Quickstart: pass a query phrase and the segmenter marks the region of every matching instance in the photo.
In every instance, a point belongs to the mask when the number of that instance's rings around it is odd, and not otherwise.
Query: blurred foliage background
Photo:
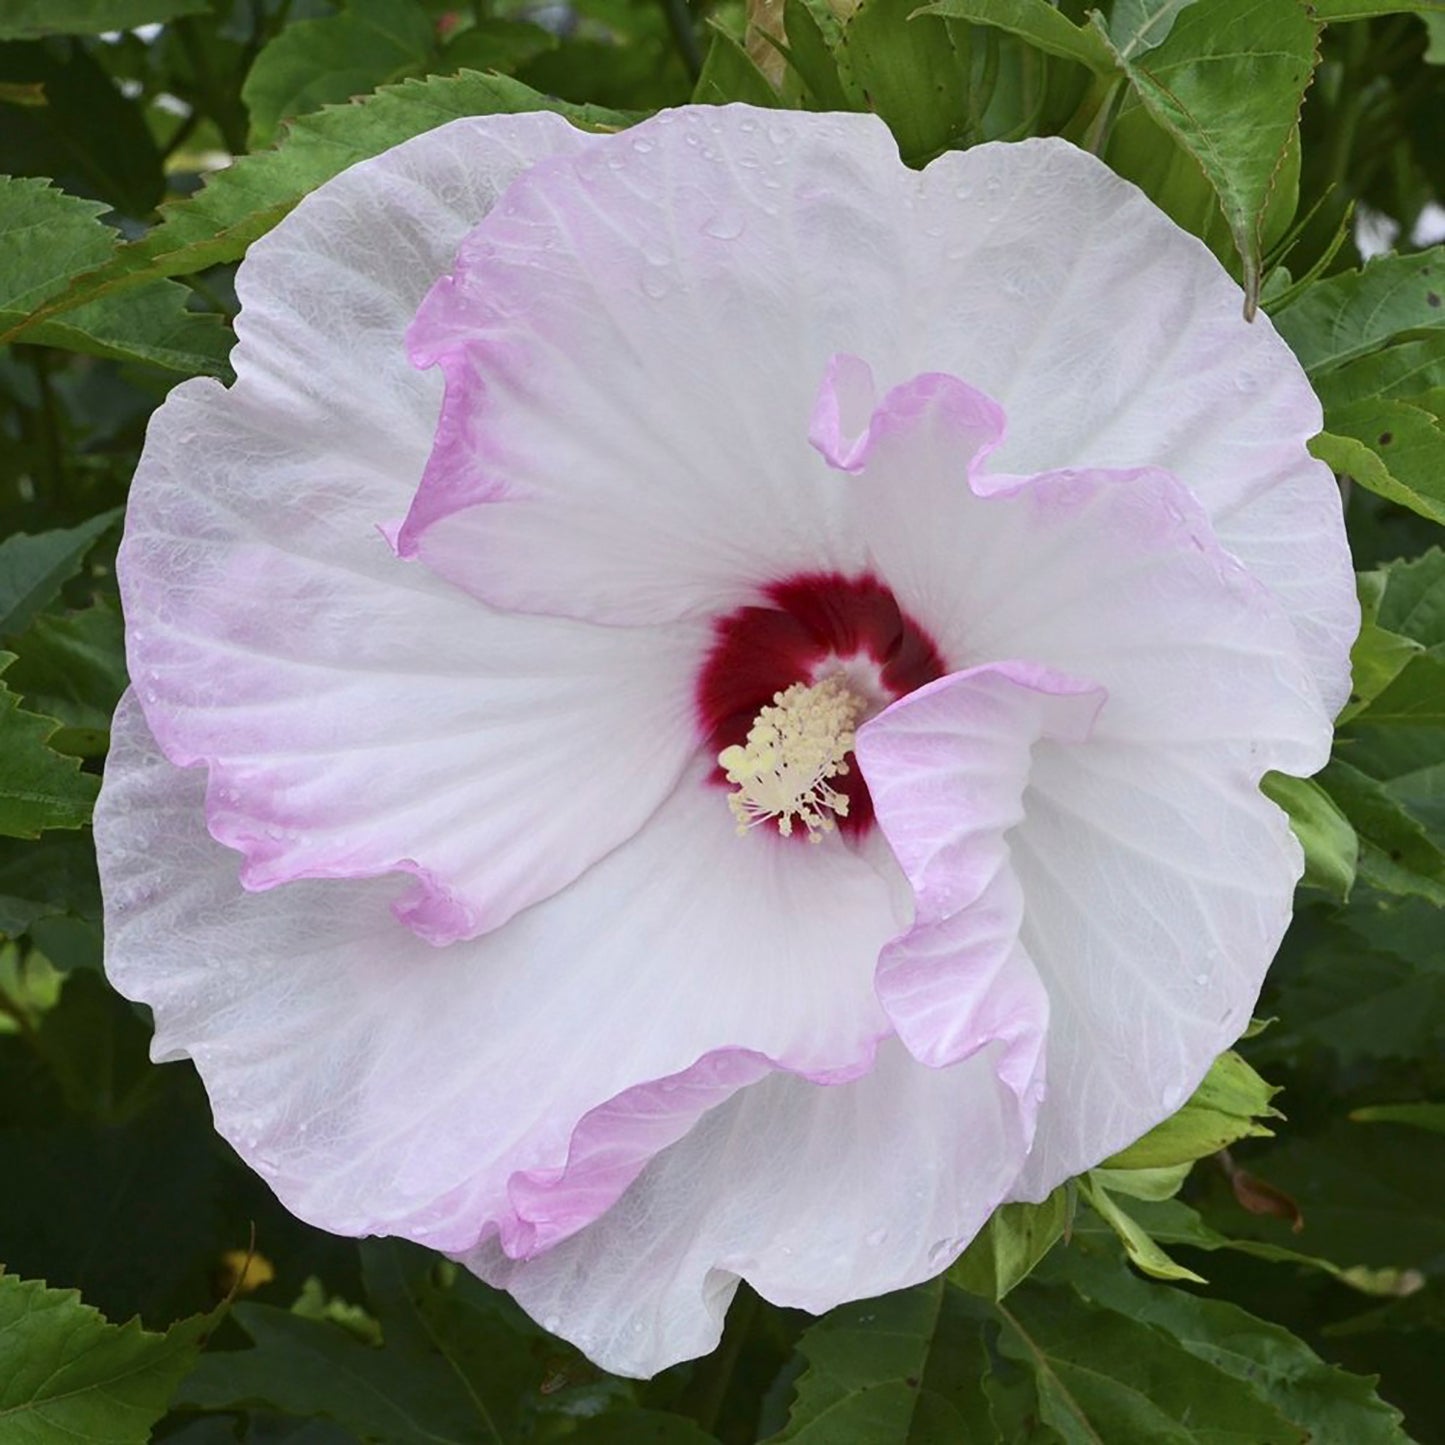
[[[0,1442],[225,1442],[799,1442],[839,1445],[980,1441],[1364,1445],[1445,1441],[1445,926],[1445,341],[1445,9],[1366,0],[1117,0],[1095,13],[1080,0],[767,1],[750,11],[728,0],[0,0],[0,285],[0,1261]],[[1172,1123],[1040,1207],[1010,1206],[944,1280],[814,1321],[742,1293],[717,1353],[644,1384],[608,1378],[467,1275],[411,1246],[330,1238],[290,1218],[212,1131],[205,1096],[189,1063],[149,1064],[147,1017],[109,990],[101,970],[100,906],[87,822],[125,669],[113,560],[125,495],[151,410],[187,375],[228,376],[236,262],[302,194],[349,163],[459,114],[549,106],[587,127],[614,128],[665,105],[732,101],[880,112],[910,164],[985,140],[1058,133],[1091,147],[1215,249],[1296,349],[1326,403],[1326,432],[1315,449],[1341,475],[1367,619],[1334,761],[1318,783],[1277,785],[1311,859],[1296,918],[1260,1008],[1266,1019]]]

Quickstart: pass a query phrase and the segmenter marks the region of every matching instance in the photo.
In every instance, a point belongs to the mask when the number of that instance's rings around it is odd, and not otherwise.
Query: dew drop
[[[561,1323],[559,1315],[554,1314],[549,1314],[543,1318],[542,1324],[544,1329],[549,1333],[555,1333]]]
[[[1161,1104],[1164,1109],[1172,1112],[1182,1102],[1183,1088],[1177,1084],[1171,1084],[1163,1090],[1161,1097]]]
[[[671,253],[666,249],[654,244],[644,244],[642,251],[643,257],[651,266],[665,266],[671,259]]]
[[[745,218],[740,211],[729,209],[717,213],[704,223],[702,230],[705,235],[722,240],[730,240],[738,238],[744,231],[746,224]]]
[[[888,1231],[883,1228],[872,1230],[865,1238],[866,1242],[871,1247],[878,1247],[885,1243],[888,1237]]]
[[[647,154],[655,148],[653,142],[643,137],[638,137],[632,141],[632,149],[639,154]]]
[[[641,288],[648,297],[655,300],[660,299],[667,294],[671,288],[666,278],[654,271],[643,275],[641,282]]]
[[[935,1242],[930,1247],[928,1253],[928,1261],[931,1266],[941,1265],[955,1248],[955,1241],[947,1238]]]
[[[1205,972],[1201,972],[1195,975],[1195,984],[1201,988],[1207,986],[1210,976]]]

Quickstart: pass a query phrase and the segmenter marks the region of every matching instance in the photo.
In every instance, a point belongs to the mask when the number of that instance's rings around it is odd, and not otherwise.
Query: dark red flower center
[[[714,621],[714,642],[698,676],[695,701],[700,729],[712,754],[743,743],[762,709],[795,683],[814,684],[835,671],[855,672],[874,696],[870,714],[948,671],[930,635],[900,609],[891,591],[871,575],[849,578],[837,573],[800,574],[765,587],[761,604],[743,607]],[[865,782],[849,754],[849,770],[832,784],[848,798],[848,810],[837,826],[855,835],[865,832],[873,820],[873,807]],[[720,766],[711,777],[722,788],[732,787]]]

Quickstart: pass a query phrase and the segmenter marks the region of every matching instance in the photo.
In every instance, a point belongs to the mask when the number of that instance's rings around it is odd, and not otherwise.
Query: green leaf
[[[948,1272],[948,1279],[959,1287],[993,1301],[1002,1299],[1025,1278],[1065,1232],[1072,1212],[1070,1190],[1061,1186],[1040,1204],[1021,1202],[1004,1204],[997,1209],[982,1230]]]
[[[1417,558],[1392,562],[1382,569],[1361,576],[1362,590],[1368,588],[1367,614],[1382,627],[1428,646],[1445,645],[1445,551],[1433,548]]]
[[[783,104],[780,96],[740,43],[724,30],[715,26],[704,64],[692,97],[695,103],[717,105],[740,101],[760,107],[777,108]]]
[[[1238,1239],[1227,1236],[1209,1226],[1195,1209],[1176,1199],[1161,1200],[1132,1200],[1129,1206],[1129,1214],[1135,1225],[1158,1244],[1189,1247],[1211,1252],[1223,1250],[1239,1253],[1272,1262],[1305,1267],[1338,1278],[1343,1271],[1332,1262],[1283,1246],[1252,1239]],[[1087,1216],[1081,1216],[1075,1232],[1079,1240],[1087,1240],[1092,1233],[1118,1234],[1114,1227],[1102,1221],[1094,1225]],[[1112,1171],[1093,1171],[1108,1174]]]
[[[432,23],[415,0],[350,0],[338,15],[287,25],[260,53],[242,85],[241,96],[250,116],[250,145],[254,150],[271,142],[282,120],[376,90],[379,86],[422,73],[436,46]]]
[[[1358,1122],[1378,1122],[1403,1124],[1445,1134],[1445,1104],[1415,1102],[1390,1105],[1380,1105],[1357,1108],[1351,1112],[1350,1118]]]
[[[1356,876],[1359,846],[1355,831],[1333,800],[1319,785],[1310,780],[1273,772],[1261,779],[1261,791],[1288,813],[1291,828],[1304,850],[1305,860],[1304,884],[1322,889],[1343,902],[1347,900]]]
[[[211,1410],[261,1405],[294,1415],[330,1419],[364,1438],[400,1445],[487,1441],[507,1445],[516,1438],[517,1414],[540,1385],[543,1368],[530,1346],[537,1333],[504,1299],[420,1249],[393,1242],[375,1242],[362,1247],[369,1306],[382,1327],[383,1347],[372,1348],[338,1325],[255,1304],[238,1304],[233,1317],[255,1343],[253,1350],[206,1355],[178,1392],[177,1402]]]
[[[27,628],[37,613],[55,599],[64,583],[76,574],[94,543],[120,518],[119,509],[102,513],[71,529],[59,529],[33,535],[18,533],[0,542],[0,637],[12,637]]]
[[[891,127],[904,162],[918,165],[968,138],[971,121],[971,51],[967,26],[927,14],[918,14],[916,0],[862,0],[843,24],[839,58],[874,111]]]
[[[217,1319],[214,1314],[183,1320],[163,1334],[146,1332],[135,1319],[119,1327],[82,1302],[77,1292],[48,1289],[42,1282],[0,1274],[0,1436],[10,1445],[56,1445],[62,1441],[84,1441],[91,1445],[143,1445],[151,1439],[150,1427],[164,1414],[173,1391]]]
[[[0,326],[9,325],[64,288],[71,278],[104,262],[115,249],[116,233],[96,219],[106,208],[104,204],[64,193],[43,178],[0,177]]]
[[[1239,1054],[1231,1050],[1219,1056],[1198,1088],[1181,1109],[1131,1145],[1104,1161],[1104,1168],[1125,1170],[1165,1168],[1202,1158],[1242,1138],[1268,1136],[1273,1131],[1258,1121],[1278,1115],[1269,1102],[1276,1092]]]
[[[786,1428],[771,1439],[781,1445],[885,1445],[968,1438],[959,1413],[930,1374],[931,1356],[941,1338],[940,1325],[948,1320],[946,1285],[939,1279],[919,1287],[834,1310],[805,1331],[797,1347],[808,1366],[799,1379]],[[983,1360],[979,1358],[973,1382],[982,1374]]]
[[[620,1409],[580,1421],[577,1428],[567,1434],[566,1439],[572,1445],[717,1445],[716,1439],[687,1418],[654,1410],[634,1409]]]
[[[147,363],[189,375],[202,374],[226,378],[230,375],[228,357],[235,338],[229,326],[218,314],[188,310],[189,290],[170,280],[156,280],[136,289],[98,299],[26,328],[25,341],[109,359]]]
[[[1239,1389],[1272,1409],[1302,1433],[1286,1437],[1316,1445],[1411,1445],[1401,1428],[1401,1413],[1378,1398],[1369,1379],[1351,1375],[1321,1360],[1308,1346],[1281,1327],[1258,1319],[1231,1303],[1146,1284],[1099,1259],[1074,1251],[1061,1264],[1078,1291],[1087,1299],[1167,1335],[1190,1356],[1226,1376]]]
[[[470,115],[550,109],[581,125],[620,126],[628,119],[618,113],[554,101],[509,78],[468,73],[410,81],[383,89],[353,105],[331,107],[294,121],[278,148],[242,157],[213,176],[196,196],[164,206],[162,221],[138,241],[122,247],[112,260],[79,280],[20,325],[0,335],[0,342],[25,338],[33,327],[81,304],[165,276],[188,274],[240,258],[249,244],[276,224],[305,194],[350,165],[455,118]]]
[[[1198,163],[1215,191],[1243,266],[1247,314],[1251,314],[1258,298],[1266,217],[1290,156],[1302,101],[1317,60],[1318,27],[1299,0],[1196,0],[1180,9],[1164,42],[1141,51],[1136,34],[1119,41],[1109,36],[1120,64],[1153,116]],[[1168,15],[1171,6],[1138,7],[1151,14]]]
[[[1192,1171],[1193,1162],[1162,1167],[1145,1169],[1116,1169],[1102,1166],[1090,1171],[1094,1180],[1112,1194],[1136,1200],[1157,1201],[1169,1199],[1176,1195]]]
[[[0,40],[27,39],[59,34],[94,35],[106,31],[131,29],[144,24],[167,21],[183,15],[197,13],[208,8],[208,0],[7,0],[0,15]]]
[[[1416,253],[1377,258],[1358,271],[1345,272],[1317,283],[1272,318],[1276,327],[1312,377],[1321,376],[1350,361],[1375,351],[1402,333],[1445,327],[1445,245]]]
[[[1365,488],[1439,523],[1445,523],[1445,430],[1432,412],[1409,402],[1397,400],[1365,400],[1332,409],[1326,416],[1326,430],[1310,443],[1310,452],[1341,475],[1348,475]]]
[[[64,616],[41,614],[17,643],[18,658],[7,673],[6,682],[20,694],[27,708],[58,720],[63,726],[50,743],[56,750],[79,756],[100,756],[106,751],[111,717],[127,682],[121,618],[115,608],[102,600],[84,611]]]
[[[1117,1236],[1131,1262],[1144,1273],[1156,1279],[1189,1281],[1202,1284],[1206,1282],[1201,1276],[1174,1261],[1127,1211],[1114,1200],[1104,1183],[1106,1172],[1095,1171],[1080,1187],[1082,1195]]]
[[[1428,1056],[1445,1028],[1445,955],[1438,947],[1439,911],[1418,899],[1405,899],[1386,908],[1367,906],[1358,898],[1354,907],[1341,912],[1312,909],[1301,911],[1273,970],[1274,1006],[1282,1017],[1276,1029],[1254,1047],[1260,1060],[1291,1060],[1326,1048],[1345,1066],[1354,1068],[1363,1061]]]
[[[101,909],[94,851],[90,838],[72,833],[49,832],[36,841],[23,842],[0,836],[0,932],[14,937],[30,928],[36,919],[72,912],[93,923],[99,918]]]
[[[1212,1362],[1195,1356],[1163,1330],[1095,1302],[1068,1286],[1047,1288],[1032,1283],[997,1308],[1008,1324],[1000,1339],[1002,1351],[1032,1372],[1037,1390],[1039,1416],[1069,1445],[1248,1445],[1300,1445],[1301,1434],[1270,1402]]]
[[[852,80],[850,71],[841,66],[838,54],[841,36],[839,22],[826,5],[806,0],[784,0],[784,26],[787,43],[785,56],[818,109],[846,111],[866,108],[866,98]]]
[[[991,26],[1014,35],[1043,52],[1076,62],[1102,75],[1115,70],[1114,56],[1093,27],[1076,24],[1047,0],[938,0],[922,8],[922,13],[966,21],[973,24]]]
[[[1143,103],[1132,96],[1121,105],[1108,133],[1104,156],[1111,168],[1136,184],[1181,227],[1205,241],[1225,265],[1237,264],[1236,245],[1217,192],[1194,155],[1174,138]],[[1260,221],[1260,240],[1263,251],[1275,245],[1289,228],[1296,208],[1301,155],[1297,133],[1290,140],[1284,160]]]
[[[1329,23],[1371,18],[1394,14],[1420,14],[1430,11],[1440,13],[1445,10],[1442,0],[1312,0],[1312,7],[1321,21]]]
[[[1157,48],[1166,41],[1179,14],[1198,0],[1116,0],[1110,11],[1107,30],[1111,47],[1122,61],[1129,62]]]
[[[1423,645],[1410,638],[1401,636],[1367,620],[1363,623],[1351,653],[1353,687],[1350,704],[1341,715],[1340,724],[1347,723],[1385,689],[1413,659],[1425,651]]]
[[[1421,824],[1382,783],[1337,757],[1320,776],[1320,781],[1354,825],[1361,844],[1358,877],[1385,891],[1399,895],[1416,895],[1437,903],[1445,903],[1445,853]]]
[[[60,725],[56,721],[20,709],[18,696],[0,682],[0,834],[31,839],[47,828],[79,828],[88,822],[99,785],[99,778],[79,772],[77,760],[54,752],[48,744]],[[0,673],[5,671],[14,655],[0,652]]]
[[[40,180],[0,177],[0,331],[25,323],[26,315],[63,290],[74,277],[104,263],[115,253],[117,233],[96,219],[105,206],[57,191]],[[188,291],[173,282],[157,281],[134,292],[94,302],[27,330],[27,341],[116,359],[148,362],[187,372],[223,375],[233,336],[217,317],[187,310]]]

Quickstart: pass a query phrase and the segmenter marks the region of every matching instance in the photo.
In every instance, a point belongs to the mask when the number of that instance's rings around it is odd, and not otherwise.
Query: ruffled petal
[[[1265,770],[1312,773],[1328,759],[1331,723],[1279,601],[1224,551],[1192,495],[1164,473],[1080,471],[1021,478],[991,472],[986,399],[957,379],[933,373],[885,394],[851,455],[875,561],[901,602],[937,639],[952,664],[972,669],[1018,658],[1103,688],[1108,694],[1084,743],[1039,736],[1028,759],[1026,785],[1003,842],[1022,893],[1019,942],[1048,990],[1047,1095],[1021,1193],[1032,1198],[1136,1138],[1172,1111],[1243,1027],[1287,922],[1302,859],[1282,814],[1257,789]],[[914,1037],[921,1056],[945,1034],[947,1013],[921,1009]],[[926,842],[913,857],[913,838],[889,835],[916,886],[928,880]],[[942,990],[952,956],[930,948],[921,958],[921,978]],[[952,888],[973,886],[961,859],[940,858]],[[1005,958],[1006,919],[989,936],[996,959]],[[906,781],[923,798],[938,775]],[[859,760],[870,775],[866,726]]]
[[[1002,436],[1001,415],[991,401],[954,376],[925,373],[884,395],[853,458],[853,499],[867,532],[873,565],[889,582],[900,605],[927,629],[955,670],[1018,658],[1102,686],[1110,699],[1099,723],[1110,735],[1143,743],[1223,743],[1267,769],[1309,774],[1325,764],[1331,740],[1330,720],[1281,604],[1221,546],[1197,500],[1171,476],[1151,468],[1129,472],[1082,470],[1018,477],[988,470]]]
[[[244,854],[243,883],[257,890],[299,877],[363,877],[402,869],[417,879],[397,903],[400,916],[432,943],[477,934],[557,890],[640,826],[672,788],[696,742],[690,685],[708,638],[686,627],[622,633],[539,619],[499,618],[423,569],[397,559],[376,527],[403,509],[425,464],[440,398],[436,380],[409,367],[401,338],[423,290],[511,177],[543,156],[579,150],[588,139],[550,114],[455,122],[350,170],[314,194],[252,250],[237,279],[242,302],[233,389],[202,380],[179,387],[153,420],[134,488],[119,568],[128,618],[131,671],[155,734],[173,762],[209,764],[212,834]]]
[[[1288,922],[1303,858],[1283,813],[1258,792],[1258,768],[1205,746],[1145,748],[1105,737],[1107,705],[1088,744],[1068,749],[1042,743],[1035,751],[1023,822],[1009,837],[1012,860],[1026,899],[1021,938],[1049,991],[1050,1025],[1045,1065],[1048,1088],[1030,1157],[1015,1196],[1034,1199],[1142,1135],[1181,1106],[1217,1056],[1242,1034]]]
[[[882,830],[912,886],[917,909],[913,927],[883,950],[876,981],[881,1002],[904,1043],[920,1061],[936,1068],[956,1062],[997,1039],[1006,1043],[999,1071],[1032,1113],[1041,1092],[1041,1055],[1048,1018],[1048,996],[1018,938],[1025,900],[1009,861],[1008,832],[1022,822],[1032,749],[1041,738],[1078,743],[1086,738],[1105,696],[1097,686],[1024,664],[1003,662],[942,678],[897,701],[859,730],[856,752]]]
[[[1024,1149],[1016,1097],[996,1076],[996,1049],[987,1049],[950,1068],[928,1069],[892,1041],[880,1047],[874,1071],[846,1085],[823,1086],[775,1072],[705,1115],[682,1140],[658,1156],[614,1207],[587,1229],[531,1261],[509,1260],[493,1238],[463,1258],[470,1267],[514,1296],[547,1329],[570,1339],[605,1370],[640,1377],[713,1349],[740,1276],[774,1303],[821,1312],[840,1303],[905,1287],[934,1276],[957,1256],[1008,1191]]]
[[[578,1230],[618,1195],[655,1152],[765,1065],[834,1081],[867,1070],[887,1025],[871,987],[878,949],[908,921],[893,878],[844,846],[811,849],[764,837],[737,838],[722,792],[691,776],[643,829],[560,894],[481,938],[434,950],[388,916],[399,880],[298,882],[255,895],[236,886],[232,856],[206,834],[200,812],[204,778],[164,760],[130,696],[119,710],[95,825],[107,905],[107,970],[119,990],[155,1011],[157,1058],[192,1057],[211,1096],[217,1126],[295,1214],[336,1233],[393,1233],[461,1251],[496,1230],[521,1254]]]
[[[908,354],[891,357],[863,347],[886,387],[926,369],[953,373],[997,400],[1015,423],[995,462],[998,469],[1024,474],[1068,468],[1164,468],[1197,496],[1222,543],[1283,603],[1328,710],[1334,714],[1349,694],[1348,654],[1358,627],[1358,611],[1338,489],[1328,469],[1308,456],[1304,444],[1322,428],[1321,408],[1293,354],[1263,314],[1244,322],[1242,292],[1203,244],[1176,226],[1141,193],[1092,156],[1053,138],[946,153],[923,171],[911,224],[913,273],[907,303]]]
[[[665,113],[574,158],[538,165],[462,247],[456,270],[433,290],[411,336],[417,361],[445,371],[448,399],[436,451],[400,542],[477,594],[507,606],[624,621],[735,607],[751,586],[800,569],[853,571],[861,541],[828,481],[798,444],[815,402],[808,384],[840,352],[868,357],[884,390],[926,370],[952,373],[996,399],[1017,422],[997,464],[1016,473],[1073,468],[1165,468],[1196,493],[1223,541],[1282,601],[1328,709],[1348,695],[1348,651],[1359,622],[1337,490],[1329,471],[1304,451],[1322,416],[1300,367],[1265,317],[1242,320],[1242,293],[1206,249],[1094,158],[1057,139],[985,145],[942,156],[919,175],[903,169],[884,127],[872,117],[791,115],[736,106]],[[541,545],[555,549],[556,570],[542,578],[516,561]]]
[[[895,258],[903,240],[900,198],[913,185],[885,128],[871,117],[700,107],[660,115],[577,156],[535,166],[462,245],[454,271],[430,293],[410,337],[416,362],[445,372],[447,398],[435,454],[398,540],[401,547],[495,605],[623,622],[722,612],[751,599],[757,587],[800,570],[856,572],[862,545],[839,509],[841,490],[805,443],[816,377],[841,340],[866,338],[896,303]],[[549,558],[544,572],[525,561],[541,551]]]

